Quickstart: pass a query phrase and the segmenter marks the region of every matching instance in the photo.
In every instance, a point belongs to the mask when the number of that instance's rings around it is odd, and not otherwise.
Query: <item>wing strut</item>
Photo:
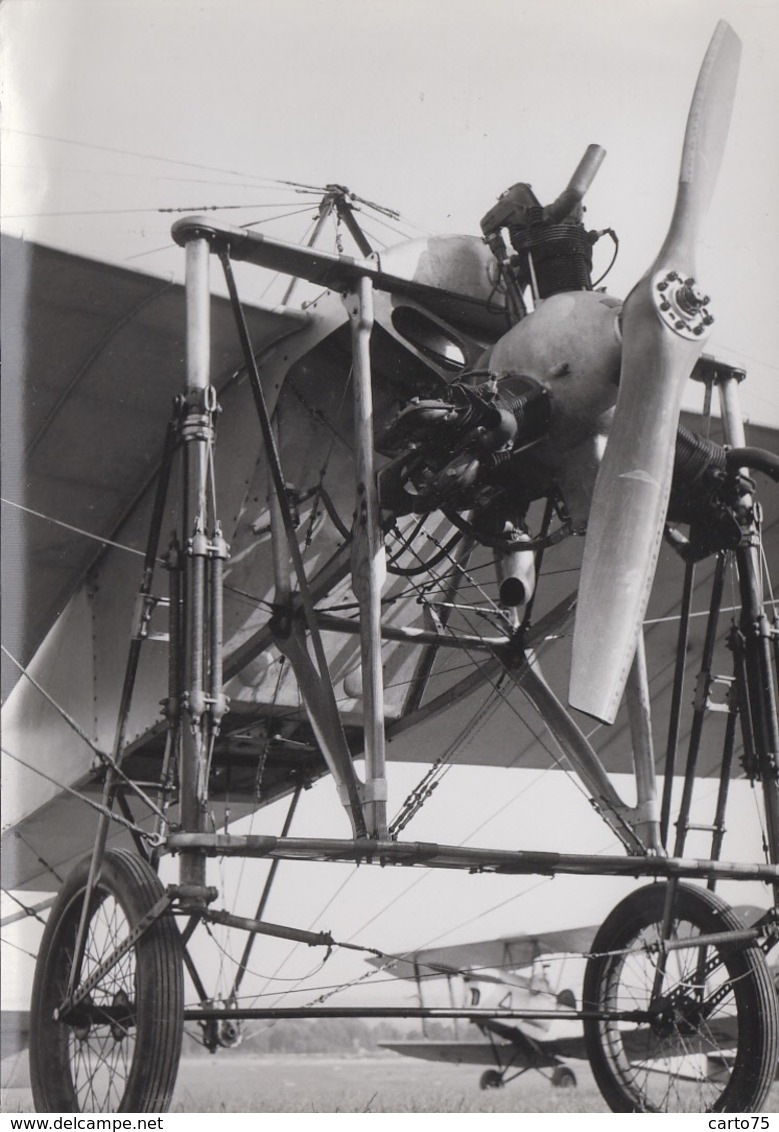
[[[277,508],[280,513],[287,545],[297,579],[302,604],[314,654],[312,659],[301,623],[285,624],[283,631],[276,634],[276,643],[293,666],[320,749],[337,783],[356,837],[368,836],[360,792],[361,785],[354,768],[335,697],[321,635],[317,626],[313,600],[291,514],[277,445],[247,327],[232,270],[229,247],[219,245],[218,252],[223,268],[265,445]],[[188,239],[207,241],[208,233],[189,228]]]

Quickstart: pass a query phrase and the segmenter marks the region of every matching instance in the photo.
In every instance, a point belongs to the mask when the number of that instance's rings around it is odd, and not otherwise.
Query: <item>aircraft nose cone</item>
[[[599,417],[615,404],[621,356],[621,346],[617,324],[620,302],[613,298],[594,291],[556,294],[541,302],[535,310],[503,336],[481,362],[500,375],[520,374],[534,378],[549,391],[552,412],[550,434],[552,439],[573,443],[592,432]]]

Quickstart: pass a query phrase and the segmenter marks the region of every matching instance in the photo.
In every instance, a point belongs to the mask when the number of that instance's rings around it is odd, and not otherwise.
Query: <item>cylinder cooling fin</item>
[[[569,218],[559,223],[550,223],[544,220],[540,214],[528,224],[509,229],[510,240],[516,253],[513,263],[520,287],[530,286],[537,298],[542,299],[560,292],[591,289],[592,250],[596,235],[586,231],[581,221]]]

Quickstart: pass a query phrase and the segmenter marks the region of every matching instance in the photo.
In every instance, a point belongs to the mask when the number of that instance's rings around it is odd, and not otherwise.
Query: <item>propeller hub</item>
[[[708,310],[709,296],[705,294],[692,277],[683,278],[677,271],[670,269],[662,269],[654,274],[652,281],[652,297],[657,312],[663,323],[682,337],[691,340],[701,340],[706,336],[714,319]]]

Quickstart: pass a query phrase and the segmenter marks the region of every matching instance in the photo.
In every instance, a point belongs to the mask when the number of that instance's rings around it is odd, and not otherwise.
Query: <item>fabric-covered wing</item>
[[[496,1043],[494,1048],[487,1040],[470,1042],[466,1041],[403,1041],[378,1043],[381,1048],[391,1050],[407,1057],[456,1065],[477,1065],[492,1066],[509,1063],[516,1052],[513,1046],[507,1043]]]
[[[586,1058],[583,1037],[574,1036],[564,1039],[527,1038],[517,1026],[509,1026],[488,1022],[484,1028],[498,1029],[503,1040],[492,1042],[446,1041],[404,1041],[380,1043],[382,1048],[390,1049],[405,1056],[457,1065],[482,1065],[539,1068],[559,1064],[562,1057],[580,1059]]]
[[[84,258],[5,235],[2,239],[3,386],[2,390],[3,512],[3,634],[6,647],[22,663],[26,663],[102,548],[100,542],[82,537],[66,525],[109,540],[157,469],[173,398],[184,385],[184,287],[153,276]],[[228,302],[214,301],[211,360],[215,384],[220,388],[243,364]],[[246,308],[255,348],[261,349],[305,324],[306,316],[295,310]],[[18,671],[3,658],[3,698],[18,677]]]
[[[532,934],[520,934],[516,936],[443,947],[424,949],[398,958],[388,967],[386,960],[368,959],[367,962],[385,969],[397,978],[416,979],[418,972],[428,977],[436,971],[443,976],[486,968],[492,971],[503,969],[508,971],[530,966],[537,958],[546,954],[584,953],[589,949],[597,928],[589,926]]]

